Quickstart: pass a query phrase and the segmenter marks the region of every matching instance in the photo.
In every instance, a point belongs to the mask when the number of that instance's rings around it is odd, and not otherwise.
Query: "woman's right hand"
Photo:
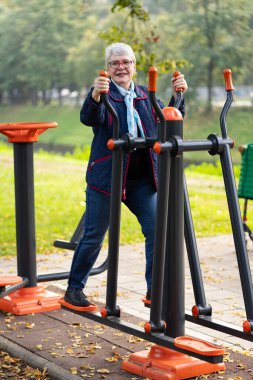
[[[110,79],[106,77],[100,76],[98,76],[94,81],[94,88],[92,92],[92,99],[99,103],[100,101],[100,94],[103,93],[107,93],[109,90]]]

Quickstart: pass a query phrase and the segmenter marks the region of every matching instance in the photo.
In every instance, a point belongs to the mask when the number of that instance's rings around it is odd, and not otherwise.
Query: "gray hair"
[[[128,45],[124,43],[121,43],[117,42],[107,46],[107,48],[105,50],[105,62],[106,66],[108,65],[110,58],[112,54],[120,56],[121,55],[126,55],[130,57],[133,61],[135,64],[136,62],[136,58],[134,53],[131,47]]]

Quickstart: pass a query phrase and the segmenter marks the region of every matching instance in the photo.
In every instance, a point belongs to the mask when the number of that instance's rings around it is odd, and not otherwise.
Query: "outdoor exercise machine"
[[[185,316],[186,320],[216,329],[222,332],[245,338],[244,332],[252,331],[252,283],[248,259],[246,254],[244,240],[241,231],[239,219],[239,209],[236,192],[236,188],[229,149],[233,144],[231,140],[226,152],[219,146],[220,142],[224,142],[227,138],[226,115],[232,103],[233,97],[233,87],[231,75],[231,70],[224,70],[225,88],[227,94],[227,98],[220,117],[220,125],[222,138],[212,134],[208,138],[213,144],[208,153],[212,155],[218,154],[220,157],[232,225],[240,275],[244,298],[247,318],[242,331],[235,326],[218,321],[212,318],[212,306],[208,303],[206,299],[195,233],[186,181],[184,174],[183,175],[184,209],[184,235],[190,269],[195,300],[195,304],[192,309],[192,315],[188,313]],[[84,215],[83,215],[70,241],[57,240],[53,243],[57,247],[69,249],[74,249],[78,243],[83,232],[83,225]],[[124,136],[123,149],[126,151],[147,146],[152,147],[154,143],[152,139],[145,141],[139,138],[135,142],[129,134]],[[155,91],[149,91],[151,101],[160,121],[160,124],[165,122],[163,114],[159,108],[155,101]],[[91,275],[100,273],[108,268],[108,261],[107,258],[99,268],[93,268]],[[189,146],[195,143],[195,150],[204,150],[202,145],[196,142],[184,142],[185,146],[184,151],[190,151]],[[183,96],[181,91],[177,88],[177,99],[174,108],[179,108]],[[163,141],[165,137],[163,135],[165,130],[164,126],[158,129],[158,140]],[[114,116],[114,122],[117,131],[119,127],[117,117],[109,105],[107,108]],[[68,277],[68,272],[62,274],[62,279]],[[143,301],[149,307],[150,302],[144,298]],[[243,225],[244,229],[248,231],[248,227],[244,221]],[[161,187],[166,189],[167,183],[164,179],[165,184]],[[177,76],[180,72],[175,72],[173,76]],[[252,193],[253,185],[250,190],[250,194]],[[247,199],[244,204],[247,206]],[[115,131],[115,136],[119,133]],[[164,228],[165,223],[161,223]],[[158,237],[158,245],[160,240],[161,241]],[[150,74],[152,77],[152,70]]]
[[[253,145],[252,143],[245,146],[239,146],[238,150],[240,151],[242,159],[240,174],[238,188],[238,197],[244,199],[243,218],[243,226],[245,234],[253,241],[253,233],[247,224],[247,214],[248,200],[253,200]]]
[[[34,175],[33,144],[38,141],[39,135],[48,129],[58,127],[56,122],[23,122],[19,123],[0,123],[0,132],[8,137],[8,142],[13,143],[14,161],[15,199],[16,233],[17,261],[17,275],[0,275],[0,310],[17,315],[49,311],[60,308],[59,300],[60,295],[46,290],[43,286],[38,286],[38,282],[46,282],[50,281],[63,280],[68,278],[69,272],[53,273],[49,274],[37,275],[36,254],[35,219],[34,200]],[[98,270],[93,269],[91,274],[96,274],[105,269],[102,265]],[[96,306],[91,306],[90,311],[98,310]]]
[[[167,372],[168,368],[175,368],[175,359],[182,364],[176,369],[180,379],[217,371],[224,368],[222,361],[224,349],[200,340],[184,336],[185,320],[187,320],[252,341],[252,319],[253,308],[252,286],[244,236],[232,168],[230,149],[234,142],[227,137],[225,118],[232,101],[232,84],[230,71],[225,72],[227,99],[221,115],[222,138],[214,135],[208,136],[207,140],[183,141],[183,120],[179,111],[174,107],[167,107],[161,111],[155,100],[157,70],[152,68],[149,73],[149,91],[151,101],[159,120],[158,138],[157,142],[143,138],[134,139],[131,135],[119,136],[119,127],[117,115],[110,103],[106,94],[101,95],[106,107],[112,115],[114,125],[113,138],[108,143],[108,148],[112,150],[113,159],[112,176],[112,197],[110,219],[106,305],[99,313],[83,312],[92,310],[85,308],[70,308],[76,313],[156,343],[150,352],[133,354],[128,362],[123,363],[123,369],[155,379],[161,379],[161,372]],[[201,312],[206,306],[205,299],[193,306],[193,316],[185,316],[184,303],[184,265],[183,254],[184,202],[183,151],[201,150],[220,155],[232,226],[247,316],[243,332],[233,326],[220,323]],[[120,320],[120,309],[116,302],[119,247],[120,215],[122,183],[122,164],[123,152],[151,146],[158,155],[160,169],[157,205],[157,219],[155,236],[154,265],[150,319],[145,325],[144,330]],[[7,279],[0,277],[0,309],[15,314],[24,314],[54,309],[59,307],[57,295],[47,295],[37,286],[37,282],[63,279],[66,274],[52,274],[36,276],[35,237],[33,181],[33,143],[44,130],[56,126],[56,123],[16,123],[14,124],[0,124],[0,131],[8,136],[9,141],[14,143],[14,157],[15,179],[18,276],[11,276]],[[197,288],[201,283],[201,271],[195,280]],[[164,374],[164,379],[172,379]],[[158,371],[160,378],[154,376]],[[46,306],[46,299],[51,301]],[[196,253],[195,260],[199,261]],[[64,308],[64,301],[60,300]]]
[[[33,123],[10,123],[0,124],[0,132],[8,137],[8,141],[13,143],[14,159],[15,197],[16,233],[17,259],[17,276],[7,275],[0,276],[0,310],[19,315],[59,309],[59,295],[44,289],[44,287],[37,286],[38,281],[36,263],[36,248],[35,225],[34,196],[33,143],[37,141],[40,134],[48,129],[57,127],[57,123],[53,122],[35,122]]]
[[[252,330],[252,286],[243,233],[229,149],[235,144],[227,136],[225,118],[232,101],[231,95],[233,89],[230,69],[224,72],[227,95],[227,99],[220,118],[222,137],[211,134],[206,140],[190,141],[183,141],[183,119],[176,107],[167,107],[161,111],[155,98],[157,69],[151,68],[149,72],[149,90],[150,100],[160,122],[158,126],[158,140],[155,144],[151,140],[143,138],[134,138],[129,134],[119,137],[119,123],[117,115],[109,102],[107,94],[100,94],[105,106],[112,116],[114,128],[113,139],[109,140],[107,145],[112,151],[112,178],[107,280],[106,303],[100,313],[84,313],[86,308],[75,307],[62,300],[60,301],[63,307],[96,321],[151,341],[157,344],[150,350],[130,355],[129,361],[123,363],[122,368],[131,372],[154,379],[172,379],[167,372],[173,371],[180,379],[217,371],[224,367],[221,358],[223,354],[220,348],[209,343],[185,336],[185,319],[193,322],[249,340],[253,341]],[[211,307],[206,304],[198,256],[193,231],[191,216],[189,210],[188,198],[183,173],[183,151],[208,151],[211,155],[220,154],[223,173],[242,284],[247,316],[243,331],[234,326],[211,319]],[[122,190],[122,171],[123,153],[151,146],[158,155],[159,165],[159,175],[152,283],[152,301],[150,305],[150,321],[145,324],[144,331],[120,319],[120,309],[116,302],[119,252],[120,213]],[[192,275],[197,272],[194,284],[200,301],[193,307],[193,315],[185,315],[184,292],[184,259],[183,250],[184,212],[188,217],[184,233],[188,238],[187,243]],[[209,365],[203,364],[203,360],[210,363]]]

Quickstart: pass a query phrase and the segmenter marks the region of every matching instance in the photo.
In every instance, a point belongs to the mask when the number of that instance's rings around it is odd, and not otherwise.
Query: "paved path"
[[[78,375],[84,377],[89,373],[93,378],[97,379],[101,378],[103,372],[99,375],[91,375],[92,370],[84,367],[82,374],[80,360],[83,364],[88,362],[91,368],[110,369],[110,374],[103,373],[109,379],[134,378],[135,377],[122,372],[115,358],[117,350],[121,351],[121,355],[127,352],[134,352],[146,347],[147,343],[134,338],[129,340],[119,333],[86,320],[81,322],[80,317],[64,311],[60,310],[54,312],[37,314],[30,316],[10,317],[10,321],[4,314],[0,312],[0,335],[2,339],[0,346],[3,348],[5,343],[14,350],[16,345],[29,353],[35,353],[32,364],[36,365],[36,358],[43,357],[44,366],[50,367],[51,378],[60,379],[66,379],[61,371],[69,371],[69,368],[78,368]],[[211,304],[214,318],[241,327],[243,322],[246,318],[235,251],[232,236],[222,236],[197,239],[207,301]],[[146,291],[144,276],[144,270],[145,260],[143,243],[129,246],[120,246],[120,259],[118,289],[118,303],[123,311],[131,320],[136,319],[139,324],[149,320],[149,309],[145,308],[141,300]],[[222,346],[230,350],[229,352],[242,352],[248,356],[243,357],[247,361],[253,362],[253,343],[244,340],[190,323],[186,321],[186,334],[209,341]],[[38,274],[69,271],[73,252],[62,252],[50,255],[37,255]],[[106,272],[89,278],[86,292],[95,302],[104,303],[106,291]],[[96,345],[102,342],[100,354],[98,348],[94,348],[95,355],[90,359],[89,351],[76,353],[76,348],[80,348],[80,338],[81,333],[88,337],[94,334],[96,338]],[[185,299],[186,309],[190,310],[195,303],[188,264],[186,258],[185,289]],[[1,272],[5,274],[10,273],[16,274],[16,263],[15,258],[0,258],[0,264]],[[47,284],[47,287],[63,294],[66,287],[66,281],[56,281]],[[253,243],[248,241],[248,251],[251,268],[253,268]],[[50,345],[51,334],[55,334],[53,340],[54,345],[53,352],[48,352]],[[252,367],[250,363],[251,368],[247,367],[248,379],[253,379]],[[99,259],[98,264],[106,258],[106,250],[104,250]],[[36,328],[36,340],[34,333],[35,329],[29,329],[29,324],[35,323]],[[66,364],[66,356],[69,348],[69,357]],[[105,355],[112,359],[105,362]],[[26,353],[23,354],[28,361]],[[50,366],[50,362],[56,369]],[[247,379],[245,373],[243,379]],[[31,339],[27,337],[30,333]],[[51,331],[50,326],[54,326]],[[107,345],[105,349],[105,340]]]

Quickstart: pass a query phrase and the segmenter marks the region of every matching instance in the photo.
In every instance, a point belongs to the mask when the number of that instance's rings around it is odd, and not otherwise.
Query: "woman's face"
[[[127,90],[129,89],[130,83],[135,73],[136,67],[132,59],[127,55],[116,55],[112,54],[109,61],[107,68],[108,73],[113,81],[118,85],[126,89]]]

